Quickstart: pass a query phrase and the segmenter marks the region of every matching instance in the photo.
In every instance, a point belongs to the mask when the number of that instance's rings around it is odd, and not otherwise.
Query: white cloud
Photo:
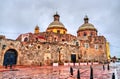
[[[119,25],[120,21],[120,11],[119,9],[120,5],[120,1],[118,0],[112,1],[114,0],[74,0],[76,1],[70,0],[62,0],[58,1],[48,0],[7,0],[0,0],[0,34],[4,34],[9,38],[16,38],[18,34],[14,34],[17,33],[33,32],[34,28],[37,23],[40,27],[40,31],[45,31],[49,24],[53,21],[53,17],[52,16],[57,10],[61,17],[60,16],[60,21],[65,25],[68,30],[68,33],[72,33],[72,34],[76,35],[77,29],[78,31],[79,26],[83,24],[83,19],[85,14],[86,15],[87,14],[90,19],[90,23],[92,23],[98,30],[98,32],[105,36],[112,46],[113,44],[114,46],[115,47],[111,47],[112,53],[117,53],[111,55],[118,55],[120,52],[120,48],[119,44],[120,38],[119,39],[120,35],[119,29],[120,29]],[[11,32],[9,33],[1,33],[3,32]],[[117,45],[117,49],[116,47]]]

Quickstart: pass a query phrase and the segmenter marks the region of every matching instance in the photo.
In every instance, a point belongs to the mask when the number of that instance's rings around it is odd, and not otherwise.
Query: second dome
[[[89,23],[88,24],[89,19],[86,15],[84,19],[84,24],[82,24],[79,28],[77,32],[85,30],[93,30],[97,32],[97,30],[94,26],[93,24]]]

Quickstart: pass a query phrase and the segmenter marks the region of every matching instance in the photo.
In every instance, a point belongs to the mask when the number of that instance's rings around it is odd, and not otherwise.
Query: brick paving
[[[0,67],[0,79],[77,79],[77,71],[79,68],[80,72],[80,75],[81,79],[90,79],[90,66],[73,66],[73,76],[70,75],[70,66],[60,66],[56,67],[50,66],[17,66],[13,68],[13,70],[2,68],[4,67]],[[115,68],[116,70],[116,74],[118,78],[119,79],[120,79],[120,67],[119,65],[115,66],[114,65],[110,65],[110,69],[108,72],[107,67],[107,65],[105,65],[105,69],[103,72],[102,65],[93,65],[93,71],[94,79],[112,79],[112,73],[115,72]]]

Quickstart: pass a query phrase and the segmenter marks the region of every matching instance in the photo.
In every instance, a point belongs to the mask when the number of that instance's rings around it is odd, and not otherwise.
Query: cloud
[[[113,53],[113,52],[116,53],[115,55],[120,56],[120,50],[117,48],[120,48],[119,44],[120,38],[120,31],[119,33],[120,26],[119,28],[120,20],[120,11],[119,9],[120,5],[120,1],[118,0],[112,1],[114,0],[74,0],[76,1],[70,0],[61,0],[57,1],[51,0],[11,0],[13,1],[7,0],[0,0],[0,11],[1,9],[0,16],[0,34],[4,34],[9,38],[13,38],[15,39],[18,35],[19,33],[34,32],[34,27],[37,25],[39,25],[40,29],[40,31],[45,31],[48,26],[53,20],[53,15],[57,10],[60,15],[60,21],[64,24],[68,31],[68,33],[70,33],[74,35],[77,35],[77,33],[76,33],[78,29],[83,23],[83,19],[86,14],[87,14],[90,20],[89,22],[93,24],[98,30],[98,31],[100,34],[105,36],[106,38],[110,43],[112,47],[111,48],[112,56],[114,55]],[[2,33],[2,32],[6,32],[6,33]],[[7,33],[8,31],[10,33]]]

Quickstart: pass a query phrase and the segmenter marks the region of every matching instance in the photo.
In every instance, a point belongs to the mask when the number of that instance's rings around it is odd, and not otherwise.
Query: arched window
[[[62,41],[65,41],[65,39],[62,39]]]
[[[38,40],[38,38],[36,38],[36,43]]]
[[[38,49],[40,49],[40,46],[38,46]]]
[[[90,36],[93,36],[93,33],[91,31]]]
[[[98,47],[102,49],[102,45],[101,45]]]
[[[95,49],[99,49],[99,48],[98,44],[95,44]]]
[[[27,42],[28,40],[28,38],[26,36],[24,39],[24,42]]]
[[[65,34],[65,31],[62,33]]]
[[[57,30],[57,33],[60,33],[60,30]]]
[[[87,36],[87,34],[88,33],[84,32],[83,36]]]
[[[87,48],[89,48],[89,44],[88,43],[84,43],[84,47]]]
[[[79,46],[79,44],[80,43],[76,42],[76,46]]]

